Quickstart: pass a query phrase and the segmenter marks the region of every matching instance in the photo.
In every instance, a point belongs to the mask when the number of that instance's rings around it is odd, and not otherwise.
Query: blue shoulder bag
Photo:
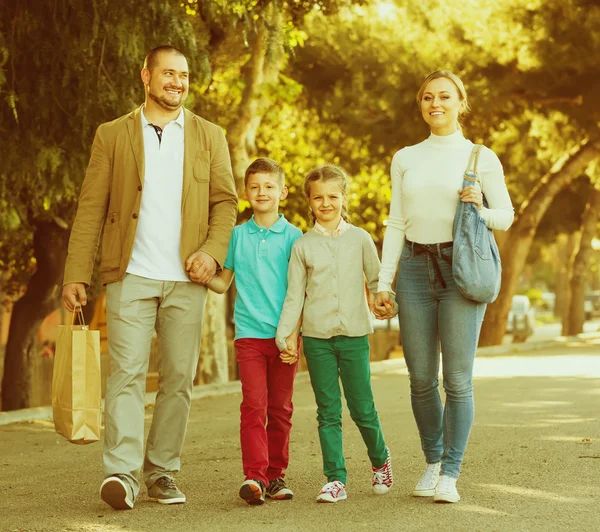
[[[453,248],[452,267],[454,280],[460,291],[466,298],[480,303],[492,303],[497,297],[500,290],[501,280],[501,265],[500,254],[492,230],[487,227],[476,204],[459,201],[453,224]],[[477,176],[477,164],[482,145],[474,145],[464,176],[462,188],[477,183],[481,184]],[[483,205],[487,208],[487,202],[484,196]]]

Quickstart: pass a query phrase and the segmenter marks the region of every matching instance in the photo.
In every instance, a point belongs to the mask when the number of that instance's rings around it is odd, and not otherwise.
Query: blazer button
[[[111,218],[111,223],[114,223],[115,221],[115,219],[113,218]]]
[[[138,214],[137,213],[133,213],[132,217],[133,219],[137,219],[138,218]]]
[[[142,187],[143,188],[140,184],[138,187],[138,191],[142,191]]]

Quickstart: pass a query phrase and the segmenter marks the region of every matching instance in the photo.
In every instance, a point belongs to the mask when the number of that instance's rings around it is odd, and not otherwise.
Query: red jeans
[[[283,362],[279,357],[280,352],[273,338],[265,339],[244,338],[234,341],[242,389],[240,439],[241,443],[243,470],[246,479],[259,479],[268,486],[270,480],[283,477],[289,462],[289,445],[293,407],[292,400],[294,379],[297,368],[297,363],[291,365]]]

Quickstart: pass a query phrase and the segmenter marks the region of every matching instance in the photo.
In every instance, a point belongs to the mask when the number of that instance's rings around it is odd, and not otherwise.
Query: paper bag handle
[[[84,315],[81,306],[77,306],[79,307],[76,307],[72,314],[72,317],[71,326],[75,326],[75,317],[77,316],[79,324],[80,325],[85,328],[87,328],[85,321]]]

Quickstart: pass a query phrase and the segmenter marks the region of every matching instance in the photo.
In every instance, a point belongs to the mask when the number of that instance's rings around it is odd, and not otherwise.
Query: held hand
[[[297,362],[298,360],[298,354],[296,353],[291,353],[286,349],[280,353],[280,357],[283,362],[291,365]]]
[[[63,305],[67,311],[72,312],[77,308],[87,305],[87,297],[84,283],[69,283],[64,286],[62,291]]]
[[[466,202],[472,203],[476,204],[479,210],[481,210],[483,203],[483,198],[482,193],[480,188],[470,185],[465,188],[458,191],[461,201]]]
[[[186,261],[185,266],[191,280],[198,284],[206,285],[212,280],[216,273],[217,267],[216,260],[205,252],[199,250],[192,254]]]
[[[373,313],[377,312],[375,310],[376,296],[370,292],[367,292],[367,299],[369,310]]]
[[[377,319],[390,319],[395,316],[396,312],[396,306],[395,302],[391,299],[389,291],[382,291],[377,294],[375,303],[374,314]]]
[[[290,364],[294,364],[298,359],[298,354],[297,350],[298,340],[297,336],[291,334],[286,340],[286,348],[280,352],[280,357],[283,362]]]

